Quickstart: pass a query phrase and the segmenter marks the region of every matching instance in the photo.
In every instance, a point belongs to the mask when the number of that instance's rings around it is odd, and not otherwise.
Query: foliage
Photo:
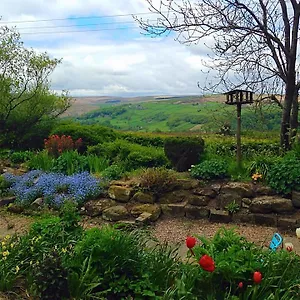
[[[240,210],[240,206],[237,204],[235,200],[231,202],[224,208],[231,214],[231,215],[238,212]]]
[[[202,138],[198,137],[189,138],[177,137],[170,137],[165,140],[164,150],[166,155],[171,162],[173,167],[179,172],[186,171],[190,168],[191,165],[198,163],[204,151],[204,142]]]
[[[86,172],[75,174],[70,176],[54,173],[44,173],[38,170],[34,170],[20,176],[5,174],[5,180],[11,185],[10,190],[16,197],[18,203],[25,206],[31,204],[37,197],[43,197],[46,203],[50,205],[50,206],[59,207],[67,200],[72,200],[80,204],[99,195],[100,191],[99,180],[93,177]]]
[[[52,135],[62,135],[71,136],[75,140],[82,138],[82,147],[80,148],[80,152],[86,151],[87,147],[96,145],[104,142],[113,141],[117,138],[117,133],[113,130],[109,128],[103,126],[97,125],[83,125],[69,121],[65,121],[57,125],[52,131]]]
[[[299,171],[300,167],[300,159],[293,155],[287,155],[282,159],[278,161],[273,165],[271,167],[268,173],[267,182],[270,187],[276,191],[280,193],[287,194],[294,190],[300,190],[300,175]]]
[[[49,77],[56,67],[60,62],[60,60],[50,58],[47,53],[37,53],[32,49],[26,49],[20,39],[20,35],[13,29],[6,27],[1,27],[0,36],[0,43],[1,47],[0,60],[1,65],[0,88],[1,99],[0,104],[0,145],[12,147],[20,147],[35,135],[33,133],[41,126],[43,129],[45,125],[55,119],[67,109],[70,105],[71,100],[65,91],[59,96],[50,91]]]
[[[148,168],[143,171],[139,176],[140,186],[143,190],[155,193],[156,194],[160,194],[167,191],[172,190],[172,189],[176,183],[177,179],[176,174],[174,171],[163,168]]]
[[[32,156],[34,155],[33,152],[29,151],[13,151],[9,156],[10,161],[13,163],[23,163],[31,159]]]
[[[164,139],[162,136],[145,134],[139,133],[122,133],[121,136],[121,138],[132,143],[141,144],[139,145],[150,147],[163,147],[164,145]]]
[[[47,150],[48,154],[57,157],[63,153],[64,152],[73,150],[77,150],[81,147],[82,143],[82,139],[80,138],[75,141],[73,141],[72,137],[63,135],[61,136],[55,135],[51,135],[49,138],[44,140],[45,148]]]
[[[216,179],[220,179],[228,177],[229,173],[228,172],[228,168],[226,160],[214,159],[212,160],[206,160],[197,165],[191,166],[191,176],[198,179],[203,179],[207,180]]]
[[[275,164],[278,159],[278,157],[262,156],[256,156],[248,168],[249,174],[250,175],[257,173],[261,174],[264,179],[266,178],[271,167]]]
[[[109,166],[102,172],[101,173],[102,177],[109,180],[116,180],[121,179],[123,175],[125,172],[125,170],[123,166],[118,164],[113,164]]]
[[[88,153],[94,154],[109,159],[111,164],[122,164],[126,171],[136,169],[142,167],[158,167],[167,165],[168,161],[164,154],[162,149],[154,147],[147,147],[125,141],[126,140],[117,139],[116,141],[99,144],[96,146],[88,148]]]

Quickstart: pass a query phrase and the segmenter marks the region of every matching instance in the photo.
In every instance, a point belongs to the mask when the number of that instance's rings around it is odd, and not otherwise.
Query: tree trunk
[[[292,144],[295,140],[295,138],[297,134],[298,124],[299,126],[298,117],[299,106],[298,97],[298,89],[295,89],[294,98],[291,110],[290,129],[290,144]]]
[[[284,150],[289,150],[290,148],[290,137],[289,139],[290,132],[291,112],[293,102],[294,98],[295,84],[295,80],[290,79],[286,86],[285,96],[284,100],[281,124],[280,143]]]

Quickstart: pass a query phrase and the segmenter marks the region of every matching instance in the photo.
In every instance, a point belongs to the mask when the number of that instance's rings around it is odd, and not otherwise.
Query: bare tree
[[[213,52],[213,61],[207,64],[218,74],[218,81],[214,83],[214,87],[222,85],[228,88],[234,88],[245,87],[261,94],[272,95],[272,99],[283,107],[280,138],[282,147],[288,149],[298,126],[298,94],[300,83],[297,73],[299,69],[299,54],[298,50],[300,6],[299,0],[192,0],[160,0],[157,6],[150,0],[144,0],[148,2],[150,11],[158,15],[155,23],[148,20],[136,18],[142,29],[152,36],[160,36],[174,31],[177,35],[177,40],[182,43],[196,43],[209,36],[213,40],[211,48]],[[282,105],[275,95],[280,93],[279,86],[283,86],[285,91]]]

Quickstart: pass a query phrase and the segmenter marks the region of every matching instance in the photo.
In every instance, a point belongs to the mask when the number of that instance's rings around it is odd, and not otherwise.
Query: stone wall
[[[234,182],[229,182],[215,183],[203,186],[199,181],[178,179],[171,191],[158,195],[148,192],[143,191],[139,188],[139,184],[135,182],[130,182],[113,181],[108,190],[107,197],[87,202],[84,207],[84,213],[91,216],[98,216],[102,215],[103,218],[110,221],[131,220],[138,222],[148,222],[157,220],[161,215],[165,215],[173,217],[186,217],[192,219],[208,218],[211,222],[240,223],[247,223],[279,227],[283,229],[294,229],[300,225],[300,192],[293,192],[290,198],[286,198],[278,195],[268,187],[258,184]],[[225,207],[234,201],[239,208],[238,212],[230,214]]]

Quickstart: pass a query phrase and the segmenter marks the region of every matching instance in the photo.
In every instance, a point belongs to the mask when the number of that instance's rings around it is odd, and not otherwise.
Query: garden
[[[3,212],[35,215],[35,220],[29,230],[22,234],[3,236],[1,242],[0,289],[8,299],[22,298],[53,299],[298,299],[300,290],[299,257],[291,248],[278,251],[272,251],[248,241],[232,229],[220,228],[212,238],[194,235],[186,237],[186,256],[178,255],[178,245],[159,243],[149,230],[151,224],[162,215],[188,217],[192,219],[211,218],[221,211],[224,218],[220,222],[231,222],[245,209],[246,199],[252,202],[247,209],[257,210],[256,198],[248,193],[247,186],[259,194],[263,189],[265,197],[280,197],[278,204],[271,204],[264,198],[263,211],[255,215],[281,215],[286,219],[295,216],[294,223],[289,223],[290,229],[296,229],[298,220],[298,202],[300,182],[300,148],[296,142],[292,150],[284,153],[275,138],[247,134],[243,139],[242,149],[244,158],[242,168],[237,168],[235,156],[236,150],[234,138],[215,135],[199,136],[195,135],[145,134],[119,132],[99,125],[84,125],[61,120],[36,149],[9,149],[1,151],[0,200]],[[103,217],[107,222],[99,228],[83,229],[81,220],[84,215]],[[213,186],[221,185],[221,192],[215,196]],[[230,196],[225,199],[222,191],[231,188]],[[221,195],[221,208],[214,202]]]

